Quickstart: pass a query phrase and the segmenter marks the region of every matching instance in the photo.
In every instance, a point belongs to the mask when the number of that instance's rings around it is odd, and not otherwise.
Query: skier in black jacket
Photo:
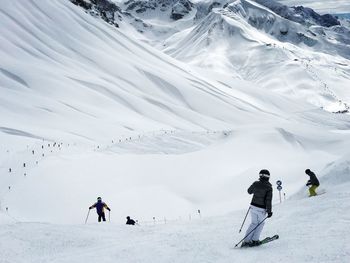
[[[242,244],[242,247],[247,246],[255,246],[260,244],[259,238],[264,225],[263,221],[266,217],[266,212],[268,218],[272,216],[272,186],[269,182],[270,174],[268,170],[265,169],[260,171],[259,176],[259,181],[255,181],[248,189],[248,193],[253,195],[250,207],[251,223],[247,230],[246,234],[247,236]]]
[[[320,185],[319,181],[316,176],[310,169],[306,169],[305,172],[310,178],[307,183],[306,186],[310,186],[309,189],[309,195],[310,197],[315,196],[317,195],[316,190],[319,186]]]
[[[127,221],[126,224],[129,225],[135,225],[136,224],[135,220],[131,219],[130,216],[128,216],[126,217]]]

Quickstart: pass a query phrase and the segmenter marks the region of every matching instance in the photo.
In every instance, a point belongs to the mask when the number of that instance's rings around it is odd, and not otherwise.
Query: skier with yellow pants
[[[306,169],[305,172],[310,178],[307,183],[306,186],[310,186],[309,189],[309,197],[315,196],[317,195],[316,190],[319,186],[320,185],[319,181],[316,176],[310,169]]]

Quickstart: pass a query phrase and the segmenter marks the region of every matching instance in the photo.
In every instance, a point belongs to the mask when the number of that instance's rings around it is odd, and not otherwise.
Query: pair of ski
[[[318,191],[315,196],[317,196],[327,193],[326,192],[323,188],[322,190]],[[309,197],[314,197],[314,196],[310,196],[309,194]]]
[[[248,248],[260,246],[262,245],[273,241],[279,239],[279,235],[275,235],[271,237],[267,237],[260,241],[259,244],[253,246],[249,246],[237,247],[240,248]]]

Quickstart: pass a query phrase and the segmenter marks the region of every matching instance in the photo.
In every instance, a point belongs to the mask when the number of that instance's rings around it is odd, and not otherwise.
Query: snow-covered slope
[[[241,0],[222,8],[213,9],[199,24],[180,32],[169,38],[163,43],[162,48],[165,52],[178,59],[197,66],[229,75],[237,76],[250,81],[261,87],[299,98],[305,99],[317,106],[336,111],[346,109],[350,101],[346,87],[350,85],[349,78],[349,62],[348,58],[350,51],[348,29],[341,27],[329,29],[315,25],[310,27],[284,18],[264,6],[260,5],[253,1]],[[329,76],[325,71],[331,72]]]
[[[321,250],[319,257],[313,257],[315,262],[329,261],[340,262],[349,258],[347,242],[342,246],[328,246],[341,237],[348,220],[348,207],[349,115],[329,113],[345,108],[349,98],[349,62],[346,55],[347,34],[317,27],[333,37],[333,43],[328,43],[329,37],[313,36],[302,24],[289,21],[268,9],[251,1],[238,1],[224,8],[211,9],[204,17],[196,16],[196,6],[176,22],[171,16],[175,1],[167,1],[164,15],[154,18],[145,12],[138,21],[136,9],[128,15],[124,9],[116,11],[117,23],[113,23],[95,10],[87,10],[66,0],[11,0],[0,6],[0,219],[1,262],[95,262],[102,257],[107,262],[231,262],[234,258],[241,262],[252,261],[257,257],[276,255],[276,263],[286,258],[292,262],[310,262],[310,256]],[[274,208],[275,213],[265,231],[266,236],[278,232],[283,238],[277,243],[272,243],[273,253],[267,255],[263,246],[250,254],[228,249],[241,237],[226,230],[233,227],[238,229],[250,200],[245,190],[264,167],[272,172],[271,182],[281,179],[288,201]],[[87,226],[82,226],[90,206],[100,195],[112,209],[110,225],[91,225],[96,219],[95,213],[90,213]],[[321,176],[321,184],[328,194],[309,200],[306,196],[304,171],[308,167]],[[127,214],[140,220],[141,227],[125,229],[122,225]],[[337,233],[330,239],[322,232],[308,231],[322,228],[336,218],[342,219],[325,234]],[[304,248],[315,236],[326,241],[312,250]],[[138,26],[145,22],[151,28],[141,36],[130,22],[136,22]],[[315,40],[316,45],[309,45],[298,37],[299,31]],[[292,37],[277,34],[285,24]],[[164,41],[161,51],[144,42],[152,43],[157,47]],[[198,220],[198,208],[203,216],[202,222]],[[278,195],[274,194],[274,204],[278,203]],[[191,217],[192,222],[183,222]]]
[[[318,105],[333,105],[336,97],[307,87],[308,75],[304,78],[296,64],[302,62],[290,60],[297,70],[294,74],[288,71],[285,86],[297,75],[300,83],[295,90],[275,92],[281,84],[273,85],[281,79],[276,70],[282,65],[262,66],[260,61],[267,63],[270,58],[280,54],[282,60],[292,52],[272,47],[257,43],[252,38],[267,37],[247,24],[244,15],[229,17],[236,6],[214,11],[178,45],[189,44],[181,49],[194,55],[191,62],[195,64],[201,54],[215,71],[223,64],[238,70],[234,63],[248,48],[261,47],[260,60],[252,59],[246,62],[252,79],[266,79],[259,83],[233,78],[229,75],[195,69],[164,54],[130,37],[127,28],[118,29],[98,17],[94,17],[69,1],[61,0],[46,2],[17,0],[1,5],[1,38],[1,123],[2,157],[1,174],[3,182],[1,192],[7,196],[2,207],[10,207],[15,214],[26,220],[39,220],[63,222],[77,222],[89,198],[102,192],[114,202],[114,207],[122,207],[125,199],[129,200],[122,211],[126,214],[130,206],[142,216],[149,217],[154,213],[141,207],[155,208],[161,214],[174,216],[203,206],[214,215],[228,210],[232,201],[243,194],[243,188],[232,195],[230,187],[219,190],[224,185],[235,187],[238,179],[263,167],[274,167],[279,175],[292,156],[297,156],[299,165],[292,169],[293,173],[299,173],[307,163],[312,164],[317,155],[318,168],[347,151],[338,145],[350,135],[333,131],[348,129],[348,117],[326,113],[303,100],[306,93]],[[213,47],[222,47],[222,42],[214,41],[221,33],[226,43],[239,44],[228,60],[219,60],[215,66],[205,54],[208,50],[216,59],[219,53]],[[299,181],[287,172],[284,176],[291,184],[291,192],[295,191]],[[223,141],[210,135],[210,131],[233,134]],[[41,204],[46,209],[30,207],[42,196],[52,196]],[[271,15],[268,10],[243,1],[251,12],[256,9]],[[160,137],[156,135],[162,128],[173,132]],[[254,152],[257,148],[272,153],[262,156]],[[73,218],[66,218],[62,212],[68,208]],[[155,202],[155,197],[161,195],[168,201]],[[71,198],[76,200],[72,206],[66,207]],[[116,153],[129,153],[130,155],[114,157]],[[309,62],[304,68],[313,72]],[[198,130],[200,139],[191,134]],[[226,38],[231,34],[236,42]],[[223,154],[218,163],[218,151]],[[174,157],[174,153],[189,153]],[[344,65],[343,78],[347,77]],[[213,198],[206,195],[212,191]],[[347,94],[340,85],[339,90]],[[156,155],[144,156],[148,152]],[[175,209],[169,203],[177,204]],[[280,162],[275,165],[276,157]]]
[[[94,262],[99,261],[110,262],[256,262],[257,257],[262,262],[316,262],[326,262],[343,263],[348,261],[350,257],[349,234],[349,217],[348,213],[350,197],[349,192],[349,159],[344,158],[329,166],[327,170],[323,171],[321,179],[327,189],[326,194],[312,198],[305,197],[305,189],[292,199],[274,206],[274,214],[272,218],[267,220],[262,236],[280,235],[280,239],[260,247],[241,249],[232,247],[241,239],[246,228],[243,228],[242,234],[237,234],[245,214],[244,210],[221,217],[215,217],[209,218],[204,215],[201,219],[193,213],[191,219],[187,217],[178,218],[174,221],[157,220],[156,225],[152,222],[146,223],[141,222],[139,226],[127,226],[113,223],[109,224],[67,225],[58,225],[34,223],[1,224],[0,233],[2,244],[1,262]],[[0,222],[13,220],[0,213]]]
[[[213,87],[209,80],[191,73],[187,67],[154,50],[139,44],[112,26],[108,26],[84,13],[81,9],[64,0],[43,3],[15,1],[7,3],[1,7],[1,18],[3,26],[1,30],[1,98],[2,126],[8,129],[21,130],[42,137],[47,137],[49,132],[53,138],[74,134],[90,140],[97,136],[103,138],[121,132],[137,129],[155,129],[172,127],[194,129],[216,126],[221,129],[227,125],[227,120],[231,119],[232,123],[240,119],[230,117],[237,110],[237,106],[227,101],[231,94]],[[217,115],[215,110],[208,111],[206,105],[211,105],[217,109],[227,108]],[[228,116],[223,120],[221,113]]]
[[[90,138],[99,134],[100,138],[120,131],[142,127],[179,126],[192,126],[197,122],[175,121],[183,118],[173,111],[174,123],[167,123],[164,113],[169,114],[169,109],[163,103],[167,100],[177,108],[185,118],[196,115],[201,119],[200,114],[194,110],[195,105],[187,104],[183,97],[187,96],[177,89],[190,90],[191,97],[197,95],[190,82],[191,75],[184,69],[158,52],[152,51],[140,45],[112,27],[109,27],[87,15],[67,1],[33,2],[12,1],[2,6],[1,18],[5,26],[1,28],[1,93],[1,105],[3,114],[7,113],[2,125],[8,128],[36,127],[45,125],[46,129],[59,130],[86,136]],[[207,116],[203,116],[203,122],[210,121]],[[198,93],[204,92],[200,90],[203,84],[199,84]],[[49,18],[45,12],[53,15]],[[79,117],[79,124],[74,120]],[[31,123],[21,127],[20,124]],[[221,122],[212,119],[216,124]],[[193,76],[192,81],[198,81]]]
[[[144,45],[139,44],[114,27],[107,25],[101,20],[89,16],[81,9],[64,0],[55,0],[47,3],[12,1],[1,7],[1,19],[5,26],[1,28],[1,94],[2,130],[11,133],[27,132],[32,136],[56,139],[79,135],[83,140],[92,140],[96,137],[112,139],[113,135],[132,130],[149,130],[174,127],[193,130],[202,128],[221,129],[242,123],[262,120],[259,115],[266,115],[262,100],[262,108],[252,106],[247,94],[257,100],[259,91],[246,87],[250,84],[221,78],[222,84],[203,77],[184,65]],[[285,102],[272,111],[280,111],[280,107],[292,108],[299,107]],[[271,93],[268,97],[281,101],[280,97]],[[206,105],[212,105],[209,111]],[[230,87],[238,87],[233,91]],[[243,90],[245,94],[240,95]]]
[[[332,112],[342,112],[348,110],[349,98],[346,87],[350,85],[349,78],[350,31],[346,23],[342,22],[327,14],[321,15],[309,8],[300,6],[296,7],[288,7],[276,1],[256,0],[258,1],[244,0],[240,1],[199,1],[194,3],[190,12],[181,19],[175,21],[170,18],[171,8],[175,1],[153,1],[149,3],[144,1],[129,1],[121,6],[132,13],[141,23],[136,24],[125,19],[120,23],[121,27],[131,26],[136,29],[135,37],[156,47],[179,60],[206,70],[212,71],[250,81],[255,85],[301,99]]]

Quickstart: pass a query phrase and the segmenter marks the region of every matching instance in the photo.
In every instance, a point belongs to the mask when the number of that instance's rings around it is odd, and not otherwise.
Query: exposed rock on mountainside
[[[137,13],[144,13],[148,10],[157,10],[164,13],[170,12],[169,13],[171,19],[176,20],[183,18],[186,15],[191,12],[194,6],[193,3],[187,0],[152,0],[148,1],[142,0],[130,0],[125,2],[126,10],[129,11],[133,11]]]
[[[308,20],[312,19],[315,23],[325,27],[329,27],[333,26],[340,25],[340,22],[333,16],[329,14],[321,15],[320,15],[313,10],[314,9],[304,7],[302,6],[298,6],[296,7],[292,7],[297,15],[300,15],[304,20]]]
[[[330,26],[340,25],[340,22],[336,18],[329,14],[321,15],[317,13],[312,9],[301,6],[293,7],[289,7],[272,0],[254,0],[258,3],[267,7],[274,12],[279,15],[289,20],[302,24],[314,24],[326,27],[332,27]]]
[[[116,17],[121,11],[120,7],[119,7],[114,3],[108,0],[71,0],[72,3],[82,7],[86,10],[88,10],[92,15],[99,16],[108,23],[111,24],[116,25],[114,26],[119,27],[117,21],[116,22]]]
[[[265,9],[258,6],[253,5],[251,1],[241,0],[243,1],[237,1],[229,5],[220,12],[225,16],[236,19],[240,17],[247,21],[252,26],[257,29],[261,30],[282,42],[289,42],[295,44],[303,43],[304,44],[311,47],[316,45],[320,40],[318,35],[304,26],[307,20],[301,20],[304,22],[299,24],[293,23],[294,21],[277,15],[270,9],[274,9],[282,13],[281,10],[287,11],[283,14],[291,14],[288,7],[278,4],[277,7],[269,3],[269,9]]]
[[[175,20],[181,19],[182,18],[189,13],[192,9],[193,5],[190,1],[186,0],[180,0],[174,4],[172,8],[171,14],[171,18]]]

